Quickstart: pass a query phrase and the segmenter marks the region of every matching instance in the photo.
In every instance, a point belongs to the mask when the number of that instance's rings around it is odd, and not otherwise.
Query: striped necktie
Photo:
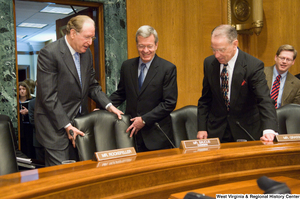
[[[276,78],[276,79],[273,84],[271,92],[271,97],[275,102],[275,108],[277,108],[277,102],[279,91],[280,85],[280,81],[281,75],[278,75]]]
[[[229,77],[227,69],[228,64],[224,64],[221,74],[222,85],[221,88],[222,96],[225,102],[226,108],[227,106],[227,111],[229,111],[230,105],[229,99],[228,97],[229,87],[228,80],[229,82]]]

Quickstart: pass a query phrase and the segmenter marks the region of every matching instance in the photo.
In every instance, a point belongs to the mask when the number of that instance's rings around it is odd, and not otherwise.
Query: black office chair
[[[81,117],[75,119],[74,122],[75,126],[80,130],[85,133],[85,136],[78,136],[76,139],[76,144],[78,149],[79,155],[79,160],[88,160],[93,158],[94,152],[116,149],[131,147],[134,147],[135,145],[134,139],[129,137],[130,133],[126,133],[126,129],[130,126],[130,116],[126,115],[122,115],[122,120],[118,119],[116,114],[111,113],[103,110],[98,110]]]
[[[186,140],[197,139],[197,106],[189,105],[190,106],[186,106],[174,111],[169,115],[171,115],[173,132],[174,139],[175,143],[174,143],[176,147],[179,147],[182,140]]]
[[[1,159],[0,164],[0,175],[3,175],[11,173],[18,172],[18,167],[16,157],[14,142],[12,134],[12,127],[10,119],[8,116],[1,115],[0,120],[0,155]],[[9,120],[8,122],[5,118],[6,116]]]
[[[277,109],[276,110],[279,126],[279,134],[299,134],[300,132],[300,105],[296,104],[287,104],[287,105],[280,107]]]

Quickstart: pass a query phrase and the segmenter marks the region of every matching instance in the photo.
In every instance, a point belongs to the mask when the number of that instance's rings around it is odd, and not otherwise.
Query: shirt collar
[[[146,66],[146,67],[148,70],[152,62],[156,55],[152,58],[152,60],[146,63],[145,62]],[[140,57],[139,60],[139,68],[143,62],[142,61]]]
[[[68,47],[72,55],[73,56],[76,52],[71,46],[68,42],[65,34],[65,40]]]
[[[277,70],[275,65],[274,64],[273,72],[273,76],[277,77],[279,74]],[[287,70],[285,73],[281,74],[281,79],[286,77],[288,72]]]

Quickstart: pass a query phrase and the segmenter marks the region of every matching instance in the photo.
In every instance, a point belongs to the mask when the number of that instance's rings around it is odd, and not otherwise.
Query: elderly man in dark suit
[[[37,92],[35,110],[35,125],[37,133],[37,139],[45,148],[45,162],[46,166],[61,164],[62,161],[70,159],[70,155],[75,144],[76,135],[84,136],[84,133],[72,126],[72,120],[79,115],[84,115],[88,113],[88,97],[90,97],[98,104],[109,111],[115,113],[120,119],[122,112],[115,108],[102,90],[100,86],[94,78],[95,73],[93,67],[93,58],[89,46],[91,45],[95,35],[95,25],[93,20],[87,16],[79,15],[70,19],[66,27],[67,35],[53,43],[47,45],[41,50],[38,58],[37,69]]]
[[[271,97],[275,102],[275,107],[278,108],[287,104],[293,103],[300,104],[300,80],[293,75],[288,71],[292,65],[294,65],[297,56],[297,52],[292,45],[285,44],[279,47],[276,53],[275,58],[275,66],[265,67],[264,71],[266,75],[266,79],[268,84],[268,86],[271,91]],[[278,91],[276,93],[276,87],[278,87]]]
[[[231,25],[220,25],[213,30],[211,37],[211,45],[214,55],[207,57],[204,61],[204,74],[202,95],[198,102],[198,131],[197,138],[201,139],[218,137],[221,142],[232,142],[238,139],[256,140],[273,141],[277,130],[277,119],[275,109],[269,94],[270,92],[267,86],[264,71],[264,66],[263,62],[242,51],[238,48],[237,31]],[[246,132],[250,133],[250,137]]]
[[[173,141],[170,113],[174,110],[177,102],[177,81],[176,66],[173,64],[157,56],[156,51],[158,47],[158,38],[157,33],[153,27],[145,25],[139,28],[136,34],[136,39],[137,49],[139,53],[139,57],[127,60],[122,64],[120,81],[117,90],[110,97],[113,103],[116,107],[123,103],[126,99],[126,112],[124,113],[131,115],[132,119],[130,120],[133,122],[126,132],[131,131],[130,137],[131,136],[135,135],[137,148],[137,152],[170,148],[173,147],[169,141]],[[167,136],[163,134],[156,125],[158,124]]]

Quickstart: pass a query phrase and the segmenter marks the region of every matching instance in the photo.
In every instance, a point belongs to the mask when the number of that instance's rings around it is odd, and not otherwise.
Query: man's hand
[[[273,142],[274,138],[275,138],[275,134],[271,133],[267,133],[263,135],[260,139],[261,141],[272,142]]]
[[[136,133],[146,125],[143,122],[142,117],[134,117],[136,118],[132,118],[130,121],[134,122],[127,128],[126,132],[129,132],[131,130],[130,138],[131,137],[134,135],[132,134],[138,134]]]
[[[69,126],[65,129],[68,135],[68,137],[72,142],[73,147],[75,148],[75,142],[77,135],[79,135],[84,136],[85,134],[81,131],[71,125]],[[72,130],[71,132],[69,131]]]
[[[207,135],[207,131],[198,131],[197,138],[200,139],[207,139],[208,133]]]
[[[109,105],[108,111],[114,113],[119,117],[117,118],[121,120],[122,118],[122,116],[120,115],[125,114],[123,112],[118,109],[113,105],[111,105],[110,107]]]

